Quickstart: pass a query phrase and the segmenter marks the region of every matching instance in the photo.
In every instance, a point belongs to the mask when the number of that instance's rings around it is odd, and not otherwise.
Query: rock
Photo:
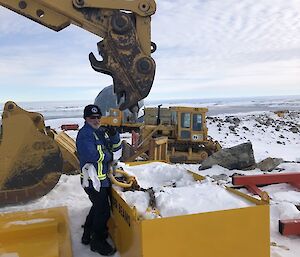
[[[294,126],[290,128],[290,131],[294,133],[299,133],[299,129],[295,126]]]
[[[269,126],[270,125],[274,122],[274,120],[270,118],[269,117],[265,123],[265,125]]]
[[[256,117],[258,118],[255,118],[256,123],[257,122],[261,125],[265,125],[265,123],[261,117]]]
[[[236,127],[232,125],[228,127],[230,131],[231,130],[233,132],[235,132],[235,129]]]
[[[280,131],[280,126],[278,126],[274,129],[277,131]]]
[[[277,144],[282,144],[282,142],[281,141],[277,141]]]
[[[249,131],[249,128],[245,126],[242,127],[242,128],[247,131]]]
[[[279,124],[283,126],[286,125],[285,121],[279,121]]]
[[[274,170],[277,166],[283,162],[283,159],[279,158],[273,158],[269,157],[265,159],[258,163],[256,167],[260,169],[262,171],[270,171]]]
[[[286,138],[282,135],[280,135],[279,138],[283,138],[281,139]]]
[[[229,175],[224,174],[220,174],[218,175],[214,175],[211,177],[214,181],[218,181],[222,180],[227,181],[229,177],[227,176]]]
[[[229,148],[222,149],[208,157],[207,159],[202,162],[202,164],[199,169],[201,169],[201,170],[210,168],[214,165],[219,165],[223,167],[231,170],[236,169],[246,169],[254,165],[255,165],[255,160],[254,156],[251,142],[248,142]]]
[[[270,126],[271,125],[275,122],[274,119],[265,117],[258,117],[254,120],[257,122],[262,125],[266,126]]]
[[[230,116],[228,117],[226,117],[225,122],[228,122],[237,126],[241,123],[239,122],[241,122],[239,118]]]

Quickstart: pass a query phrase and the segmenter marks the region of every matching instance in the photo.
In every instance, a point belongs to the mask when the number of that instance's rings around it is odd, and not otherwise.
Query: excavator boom
[[[102,61],[98,61],[92,52],[89,56],[92,68],[96,71],[112,76],[114,84],[114,90],[118,98],[120,110],[129,109],[136,112],[137,102],[145,98],[149,93],[153,83],[155,72],[155,63],[151,56],[156,47],[151,41],[150,29],[151,21],[151,15],[155,13],[156,5],[154,0],[49,0],[0,0],[0,5],[56,31],[62,30],[71,24],[78,26],[104,39],[98,43],[99,54],[102,56]]]

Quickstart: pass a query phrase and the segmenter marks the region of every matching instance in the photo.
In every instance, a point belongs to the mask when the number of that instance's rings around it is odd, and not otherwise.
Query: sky
[[[147,99],[152,100],[163,99],[239,97],[281,95],[300,95],[300,0],[262,0],[258,1],[248,0],[157,0],[157,13],[152,17],[152,39],[158,46],[157,51],[152,55],[157,64],[156,76],[152,90]],[[96,45],[100,38],[72,25],[60,32],[55,32],[0,6],[0,103],[8,100],[21,101],[76,100],[94,99],[101,89],[112,83],[112,79],[108,76],[95,72],[90,66],[88,55],[92,50],[98,56]]]

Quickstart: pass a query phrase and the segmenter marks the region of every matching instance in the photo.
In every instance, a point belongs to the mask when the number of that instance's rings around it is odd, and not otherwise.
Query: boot
[[[89,229],[85,227],[84,226],[84,230],[81,240],[82,244],[86,245],[90,244],[91,238],[91,234],[90,229]]]
[[[101,255],[105,256],[109,256],[113,255],[116,251],[116,249],[111,246],[105,239],[98,239],[100,238],[94,235],[93,235],[90,243],[90,247],[91,251],[99,253]]]

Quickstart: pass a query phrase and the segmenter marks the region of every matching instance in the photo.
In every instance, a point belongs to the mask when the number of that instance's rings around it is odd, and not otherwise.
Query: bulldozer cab
[[[180,107],[170,107],[171,115],[171,124],[176,127],[175,133],[178,140],[197,142],[207,141],[207,133],[206,118],[206,114],[208,110],[207,108]]]

